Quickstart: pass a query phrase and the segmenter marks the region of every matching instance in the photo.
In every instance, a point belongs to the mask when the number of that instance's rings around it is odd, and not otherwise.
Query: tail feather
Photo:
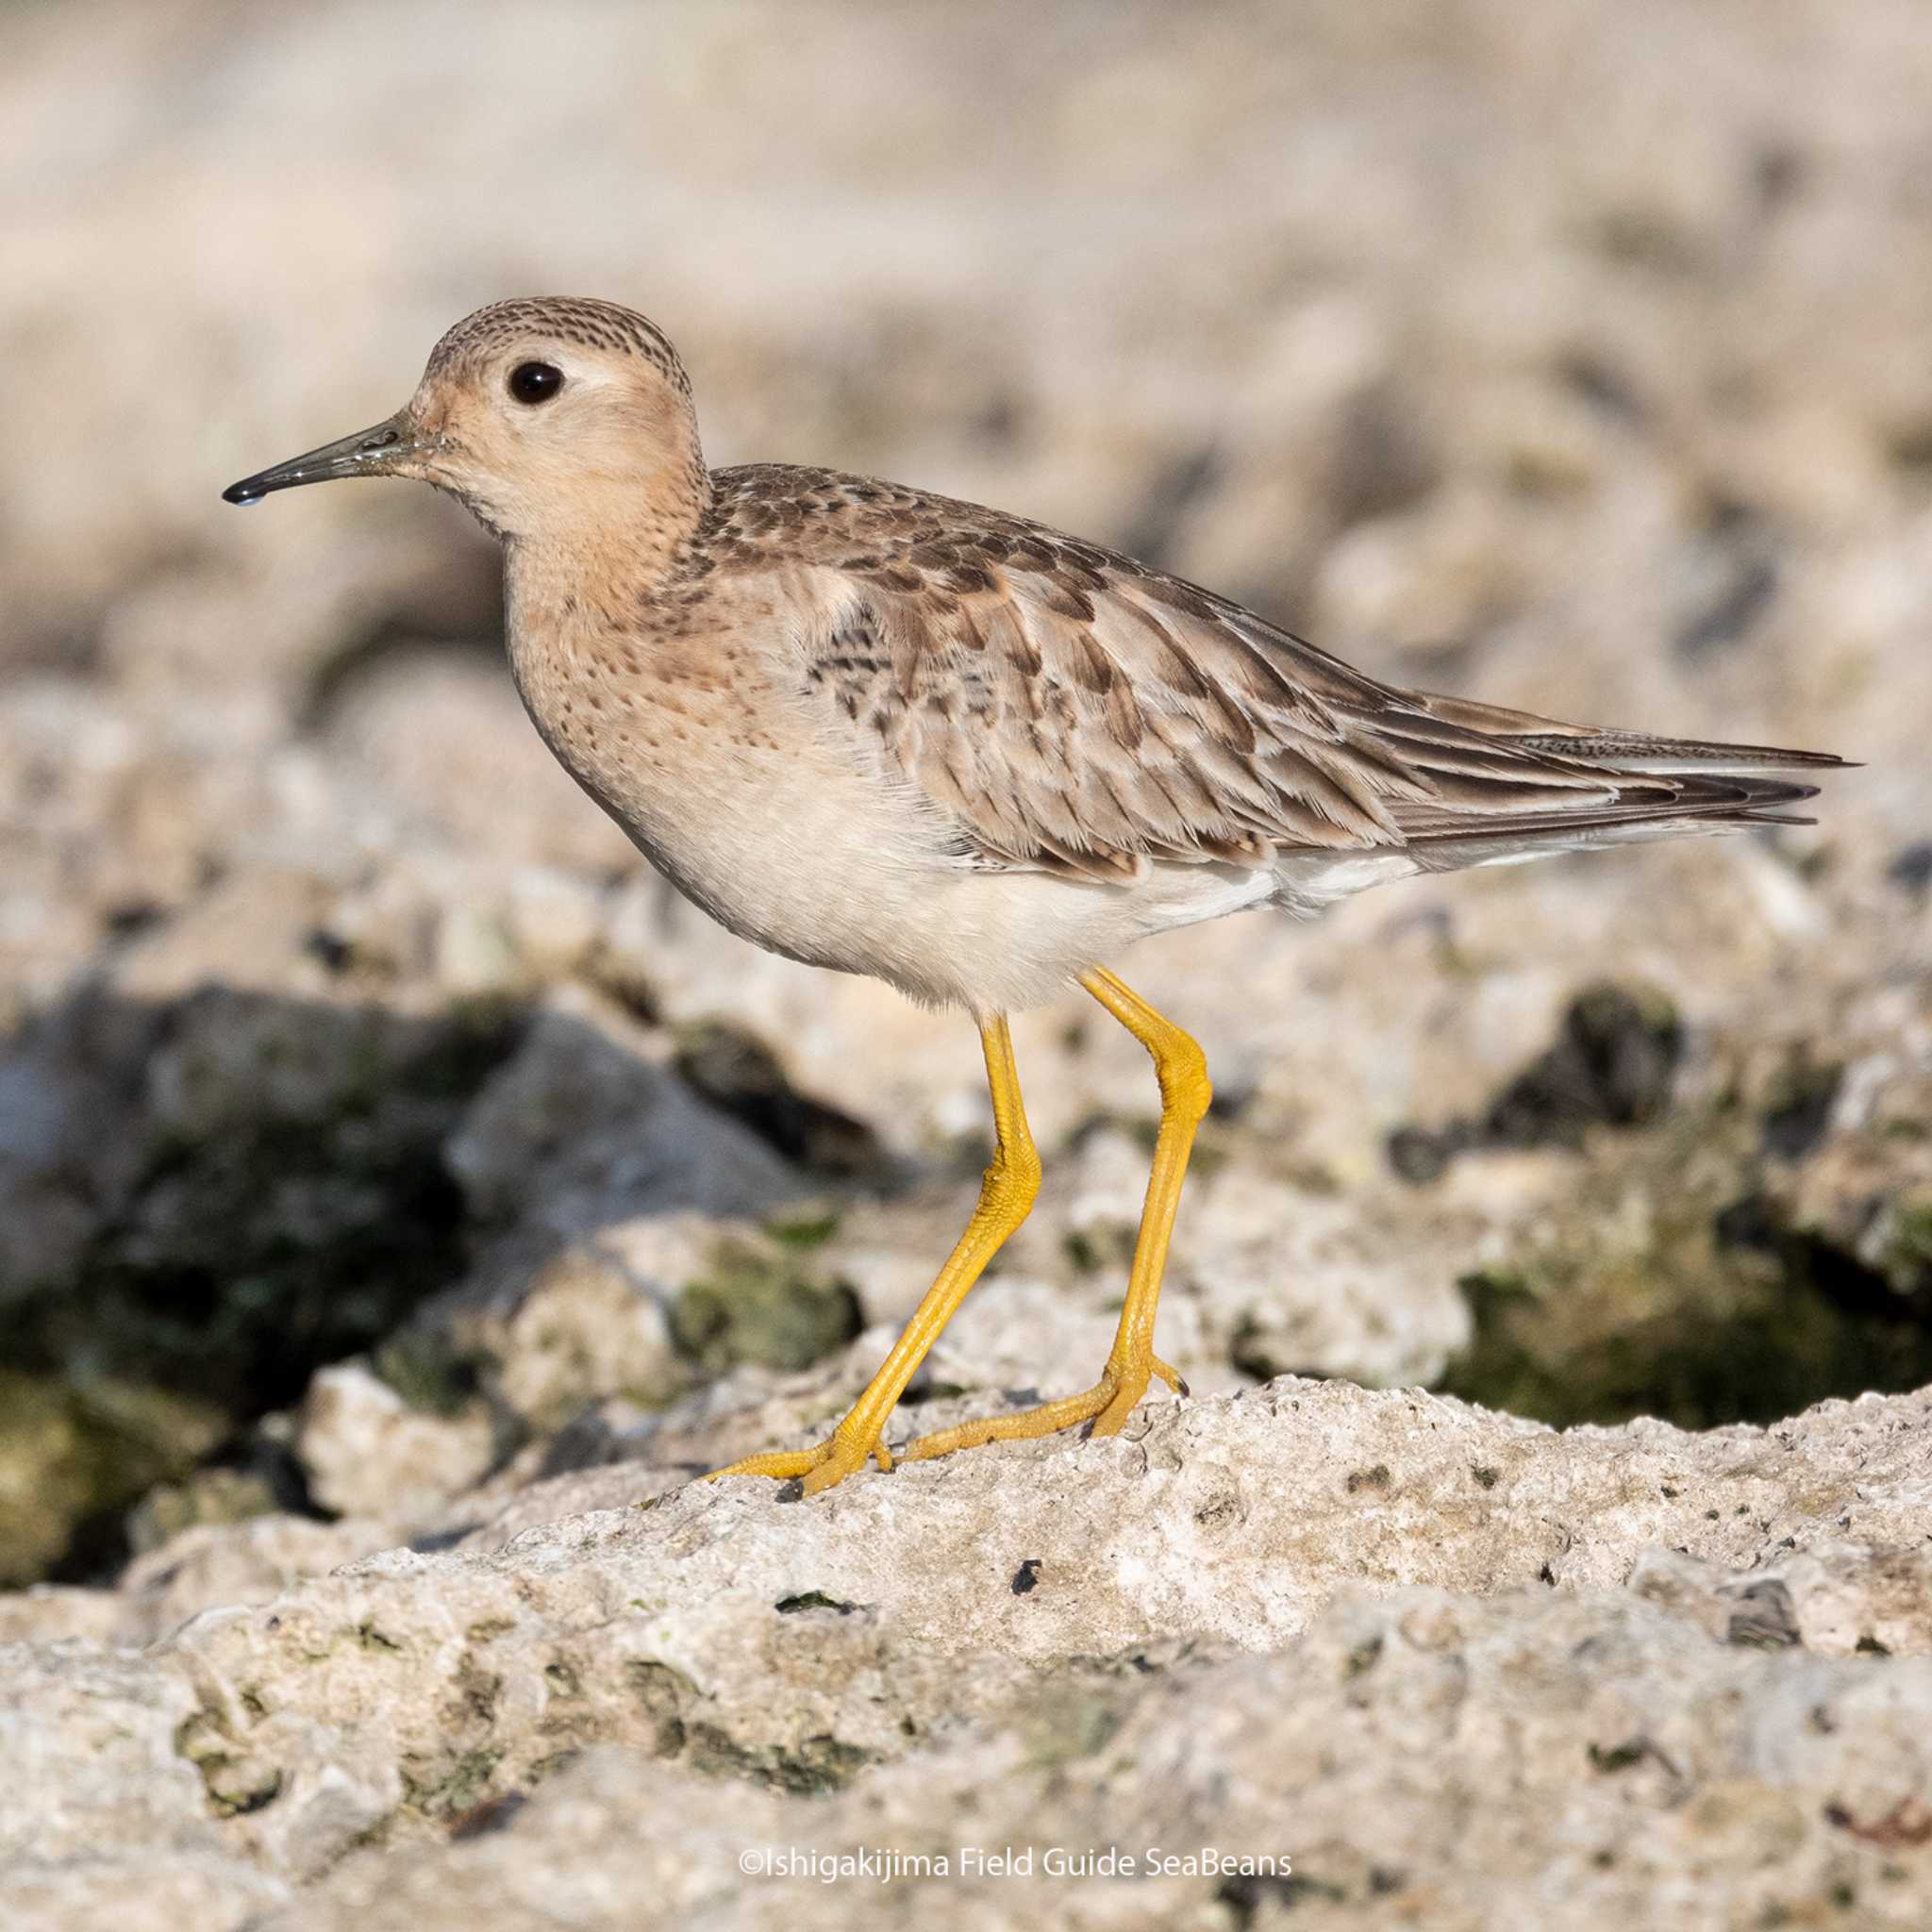
[[[1389,877],[1524,861],[1553,854],[1637,841],[1744,830],[1758,825],[1813,823],[1786,809],[1817,795],[1818,787],[1800,774],[1842,768],[1846,762],[1832,755],[1768,746],[1667,738],[1631,731],[1577,725],[1463,699],[1405,691],[1373,719],[1377,741],[1391,745],[1431,785],[1427,794],[1384,801],[1397,841],[1391,849],[1361,855],[1280,850],[1274,860],[1279,903],[1306,911]]]
[[[1818,787],[1739,771],[1668,776],[1634,768],[1605,767],[1604,789],[1573,805],[1477,814],[1435,805],[1398,808],[1394,814],[1407,845],[1504,840],[1524,847],[1543,842],[1560,849],[1584,832],[1641,824],[1688,831],[1701,828],[1772,823],[1810,823],[1778,809],[1818,795]]]
[[[1480,702],[1435,693],[1413,693],[1409,701],[1424,716],[1506,744],[1525,753],[1619,768],[1624,772],[1667,774],[1721,771],[1739,774],[1803,769],[1848,769],[1848,762],[1835,755],[1778,747],[1669,738],[1629,730],[1574,724]]]
[[[1565,738],[1530,737],[1517,741],[1526,748],[1548,755],[1605,764],[1624,772],[1670,775],[1709,772],[1735,774],[1764,774],[1795,770],[1847,769],[1846,761],[1834,755],[1774,747],[1671,739],[1624,732],[1595,732]]]

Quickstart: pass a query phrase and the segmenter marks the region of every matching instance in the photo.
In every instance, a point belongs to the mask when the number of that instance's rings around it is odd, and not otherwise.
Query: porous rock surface
[[[955,1922],[1069,1894],[1048,1857],[1129,1850],[1142,1866],[1079,1896],[1106,1923],[1149,1926],[1211,1908],[1312,1911],[1316,1923],[1529,1924],[1559,1895],[1570,1924],[1641,1907],[1679,1865],[1728,1910],[1802,1914],[1857,1900],[1861,1924],[1918,1924],[1928,1900],[1912,1855],[1932,1830],[1923,1700],[1932,1693],[1932,1577],[1920,1535],[1931,1462],[1924,1395],[1829,1403],[1778,1426],[1688,1434],[1657,1423],[1560,1433],[1427,1394],[1286,1379],[1235,1395],[1154,1407],[1119,1441],[1028,1445],[866,1475],[806,1505],[749,1477],[696,1486],[643,1458],[526,1491],[514,1521],[377,1554],[282,1588],[209,1575],[216,1600],[142,1651],[57,1635],[8,1651],[8,1757],[32,1773],[7,1806],[11,1899],[108,1900],[150,1854],[170,1890],[127,1907],[141,1925],[196,1886],[215,1925],[579,1924],[849,1923],[855,1898],[802,1874],[741,1869],[740,1855],[947,1854],[945,1874],[893,1878]],[[1291,1876],[1198,1868],[1267,1851],[1291,1860]],[[1021,1861],[1015,1875],[961,1868],[976,1852]],[[1155,1849],[1197,1865],[1148,1868]]]
[[[1932,362],[1924,354],[1932,36],[1921,0],[1459,0],[1445,6],[988,7],[471,5],[461,18],[358,0],[0,8],[0,1923],[9,1929],[880,1924],[1740,1928],[1932,1923],[1927,1414],[1932,1352]],[[1217,1086],[1176,1235],[1158,1341],[1194,1393],[1150,1403],[1120,1441],[1018,1446],[862,1475],[811,1503],[696,1472],[824,1432],[876,1363],[971,1208],[988,1128],[971,1028],[740,945],[656,882],[536,742],[503,672],[495,554],[451,507],[404,487],[308,491],[240,518],[214,494],[230,478],[393,409],[437,334],[472,302],[546,286],[635,302],[686,350],[713,460],[829,460],[1027,511],[1214,584],[1386,676],[1560,715],[1846,753],[1817,827],[1410,884],[1303,927],[1257,917],[1166,938],[1116,963],[1206,1043]],[[890,1439],[1084,1384],[1111,1337],[1156,1108],[1145,1057],[1077,997],[1014,1025],[1047,1185],[1035,1214],[933,1352]]]

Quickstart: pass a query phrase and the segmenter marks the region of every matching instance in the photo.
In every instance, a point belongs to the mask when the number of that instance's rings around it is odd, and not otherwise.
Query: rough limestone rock
[[[486,1836],[395,1866],[351,1862],[311,1900],[267,1921],[274,1927],[506,1924],[839,1925],[900,1923],[913,1912],[952,1925],[1010,1923],[1015,1915],[1139,1928],[1193,1923],[1534,1928],[1653,1922],[1665,1873],[1680,1872],[1673,1923],[1915,1924],[1925,1906],[1908,1862],[1926,1827],[1922,1792],[1932,1757],[1899,1698],[1924,1696],[1932,1663],[1899,1664],[1890,1684],[1870,1665],[1714,1642],[1694,1626],[1626,1596],[1507,1593],[1482,1603],[1414,1588],[1379,1601],[1350,1597],[1325,1612],[1291,1654],[1186,1665],[1150,1680],[1118,1676],[1038,1701],[1029,1723],[1000,1745],[955,1748],[917,1766],[866,1772],[829,1802],[754,1794],[722,1829],[714,1807],[635,1757],[590,1757],[522,1807],[486,1821]],[[841,1854],[901,1874],[826,1883],[803,1857],[835,1874]],[[1120,1875],[1068,1876],[1111,1855],[1134,1860]]]
[[[175,1749],[177,1732],[195,1708],[192,1688],[181,1674],[127,1653],[71,1642],[9,1646],[6,1658],[9,1696],[0,1720],[11,1772],[1,1846],[7,1858],[71,1859],[143,1842],[214,1849],[218,1842],[195,1770]]]
[[[445,1418],[412,1411],[395,1390],[355,1364],[341,1364],[319,1370],[308,1388],[293,1446],[315,1501],[333,1514],[384,1516],[400,1523],[411,1523],[481,1478],[494,1460],[494,1431],[487,1412],[475,1404],[458,1417]]]
[[[1932,1395],[1829,1403],[1776,1426],[1688,1434],[1656,1423],[1559,1432],[1424,1394],[1286,1379],[1224,1398],[1159,1404],[1118,1441],[1027,1444],[864,1476],[806,1505],[754,1478],[694,1486],[643,1460],[555,1478],[523,1493],[515,1522],[427,1550],[395,1549],[288,1584],[203,1573],[208,1605],[140,1654],[60,1641],[17,1646],[5,1662],[21,1692],[8,1736],[36,1777],[7,1802],[26,1899],[68,1872],[77,1897],[108,1896],[141,1846],[175,1861],[239,1923],[269,1894],[236,1874],[324,1888],[282,1924],[440,1923],[539,1924],[576,1893],[587,1924],[669,1924],[690,1909],[765,1923],[814,1897],[736,1866],[759,1848],[937,1850],[962,1846],[1192,1852],[1197,1861],[1100,1889],[1124,1924],[1248,1901],[1449,1924],[1527,1924],[1556,1895],[1574,1925],[1641,1907],[1674,1871],[1698,1924],[1857,1899],[1874,1924],[1911,1924],[1932,1891],[1910,1853],[1927,1839],[1932,1625],[1922,1537]],[[1199,1868],[1208,1849],[1228,1859],[1279,1853],[1294,1875]],[[999,1877],[934,1891],[996,1907]],[[720,1826],[719,1780],[742,1792]],[[260,1539],[247,1524],[188,1535]],[[648,1837],[621,1822],[644,1803]]]

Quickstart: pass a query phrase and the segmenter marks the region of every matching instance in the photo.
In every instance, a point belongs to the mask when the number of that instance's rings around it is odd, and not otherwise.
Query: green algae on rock
[[[1908,1390],[1932,1378],[1932,1329],[1907,1293],[1886,1293],[1883,1274],[1836,1241],[1796,1236],[1767,1190],[1762,1114],[1724,1096],[1619,1149],[1604,1143],[1567,1204],[1524,1234],[1506,1260],[1464,1277],[1476,1332],[1436,1387],[1484,1406],[1560,1424],[1618,1422],[1646,1413],[1692,1428],[1776,1420],[1829,1396]]]
[[[854,1339],[864,1325],[857,1294],[844,1282],[826,1283],[799,1267],[796,1255],[733,1237],[718,1243],[709,1275],[688,1285],[670,1307],[671,1335],[679,1351],[703,1370],[715,1374],[742,1361],[782,1370],[802,1370]]]
[[[228,1424],[221,1407],[158,1387],[108,1375],[56,1377],[0,1368],[0,1587],[23,1586],[65,1564],[85,1567],[96,1549],[112,1543],[114,1518],[152,1487],[185,1474],[223,1439]]]

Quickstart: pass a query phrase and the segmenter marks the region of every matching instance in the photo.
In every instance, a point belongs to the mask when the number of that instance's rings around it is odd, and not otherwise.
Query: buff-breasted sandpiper
[[[719,1473],[800,1478],[814,1492],[879,1459],[886,1420],[934,1339],[1034,1200],[1041,1168],[1024,1116],[1006,1016],[1080,985],[1148,1049],[1163,1112],[1118,1334],[1096,1383],[1084,1392],[914,1441],[908,1458],[1078,1425],[1117,1432],[1154,1377],[1180,1385],[1153,1349],[1157,1297],[1185,1169],[1210,1087],[1200,1048],[1108,970],[1106,962],[1143,936],[1264,905],[1304,914],[1381,881],[1634,840],[1771,824],[1816,789],[1780,774],[1840,763],[1828,756],[1582,726],[1376,681],[1212,592],[1017,516],[833,470],[776,465],[707,470],[687,375],[668,339],[641,314],[597,300],[502,301],[470,315],[438,342],[411,401],[385,423],[236,483],[231,503],[332,477],[411,476],[456,495],[504,542],[509,664],[532,721],[559,761],[675,884],[733,933],[803,962],[881,977],[919,1001],[970,1014],[982,1038],[997,1145],[969,1225],[883,1366],[827,1440],[808,1450],[754,1456]]]

